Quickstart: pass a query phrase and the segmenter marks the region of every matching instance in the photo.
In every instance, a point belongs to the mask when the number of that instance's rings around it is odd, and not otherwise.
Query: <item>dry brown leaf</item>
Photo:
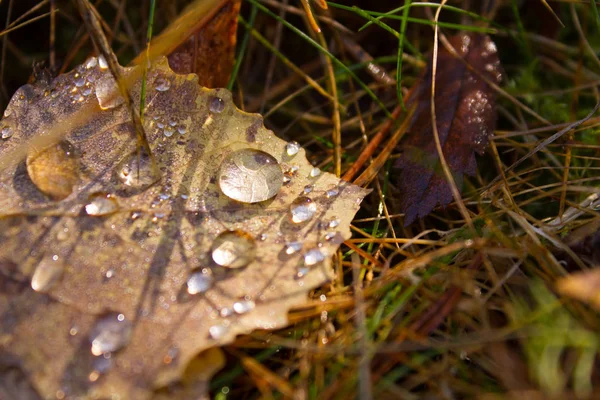
[[[566,296],[588,303],[597,310],[600,310],[600,266],[599,266],[590,270],[574,273],[559,279],[557,283],[557,289],[560,294]]]
[[[91,59],[71,73],[59,76],[49,87],[40,84],[23,86],[14,96],[1,123],[0,159],[10,159],[31,137],[42,135],[58,123],[67,130],[59,146],[29,150],[30,157],[0,171],[0,316],[0,371],[17,371],[42,397],[105,398],[117,395],[124,399],[149,399],[154,390],[180,380],[188,362],[205,349],[231,342],[236,336],[258,329],[273,329],[286,326],[288,309],[305,302],[307,292],[332,278],[331,257],[350,233],[349,224],[367,191],[312,168],[298,144],[281,141],[263,126],[262,117],[237,110],[228,91],[199,88],[196,75],[174,75],[163,58],[150,69],[144,126],[154,158],[136,152],[135,130],[103,60]],[[91,112],[84,126],[73,123],[80,112]],[[68,183],[55,192],[49,182],[63,177]],[[131,87],[132,98],[139,98],[140,82]],[[27,172],[38,168],[48,172],[31,176]],[[65,187],[73,188],[65,197]]]

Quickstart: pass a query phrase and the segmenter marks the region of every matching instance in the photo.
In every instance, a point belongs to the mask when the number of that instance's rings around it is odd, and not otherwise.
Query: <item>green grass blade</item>
[[[145,107],[146,89],[147,71],[150,58],[150,44],[153,32],[154,12],[155,14],[156,0],[151,0],[150,4],[149,19],[146,40],[146,62],[143,68],[142,82],[141,86],[140,99],[140,119],[143,123]]]
[[[240,45],[238,53],[227,87],[230,90],[232,90],[234,83],[237,78],[238,73],[248,44],[251,32],[251,29],[246,29],[244,36]],[[253,4],[251,9],[249,18],[248,22],[244,21],[246,25],[253,28],[258,9],[255,4]]]

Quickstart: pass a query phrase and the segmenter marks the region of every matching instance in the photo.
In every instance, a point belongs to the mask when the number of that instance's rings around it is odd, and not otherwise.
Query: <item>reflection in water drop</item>
[[[85,64],[86,69],[91,69],[97,66],[98,62],[97,58],[93,57],[89,58]]]
[[[218,340],[224,337],[227,333],[229,329],[227,326],[220,324],[218,325],[214,325],[209,328],[209,333],[211,338],[215,340]]]
[[[252,262],[255,258],[256,250],[256,245],[253,239],[246,232],[235,230],[233,231],[226,231],[222,233],[216,238],[211,247],[212,257],[215,263],[221,266],[229,268],[240,268],[245,266]]]
[[[10,138],[13,134],[13,130],[10,126],[6,126],[2,128],[1,133],[1,137],[2,139],[6,139]]]
[[[112,195],[104,193],[97,193],[90,195],[88,204],[86,204],[85,209],[86,213],[91,216],[103,216],[115,213],[119,208],[118,204],[116,200]]]
[[[192,295],[203,293],[210,289],[212,287],[214,280],[212,276],[208,270],[201,270],[203,271],[198,271],[191,274],[187,281],[187,292]]]
[[[313,191],[314,187],[314,185],[306,185],[303,190],[304,194],[309,194]]]
[[[98,62],[100,69],[104,69],[103,70],[108,68],[108,64],[104,56],[102,55],[101,54],[98,58]]]
[[[171,84],[169,80],[165,78],[161,77],[158,77],[154,82],[155,91],[156,90],[162,92],[169,90],[171,86]]]
[[[293,156],[297,154],[301,148],[298,142],[294,141],[287,143],[285,147],[286,148],[286,152],[288,156]]]
[[[317,211],[317,206],[310,198],[301,196],[293,201],[290,207],[291,221],[294,223],[302,223],[308,221],[313,218],[313,217]]]
[[[210,101],[209,106],[209,110],[214,113],[221,113],[225,108],[225,103],[222,98],[217,97],[213,97]]]
[[[117,351],[128,344],[131,335],[132,327],[132,323],[126,320],[123,314],[114,313],[110,313],[97,321],[90,333],[89,338],[91,345],[91,353],[97,357],[106,353]]]
[[[304,262],[306,266],[312,266],[317,264],[321,262],[325,259],[325,254],[319,248],[315,248],[308,251],[304,254]]]
[[[332,219],[329,223],[329,225],[328,223],[329,228],[337,228],[335,227],[339,226],[340,221],[337,219]]]
[[[248,312],[254,309],[255,307],[255,302],[251,300],[242,300],[242,301],[235,302],[233,306],[233,310],[238,314],[243,314]]]
[[[64,271],[64,265],[61,259],[56,255],[50,255],[44,257],[37,266],[31,280],[31,285],[32,289],[38,292],[48,292],[61,278]]]
[[[26,160],[27,171],[30,179],[41,192],[56,200],[61,200],[69,196],[72,192],[79,179],[78,163],[70,143],[64,141],[38,152],[33,152],[29,154]]]
[[[134,151],[119,164],[116,171],[118,178],[124,185],[134,189],[145,189],[160,179],[160,173],[152,156],[148,155],[144,149],[139,149],[139,151]]]
[[[333,187],[335,188],[330,189],[326,192],[326,196],[327,198],[331,198],[337,196],[339,193],[339,189],[337,187]]]
[[[99,106],[102,110],[106,110],[114,108],[121,105],[125,102],[124,98],[122,97],[116,82],[112,75],[106,75],[101,78],[96,84],[95,91]]]
[[[302,242],[296,241],[295,242],[291,242],[286,244],[285,252],[289,255],[299,252],[302,248],[303,246]]]
[[[229,154],[222,162],[218,175],[218,183],[221,190],[226,196],[234,200],[246,203],[253,203],[265,201],[277,195],[282,185],[283,179],[283,173],[276,159],[267,153],[253,149],[242,149]]]
[[[321,174],[321,170],[319,168],[315,167],[311,169],[310,176],[311,177],[316,177],[320,175]]]

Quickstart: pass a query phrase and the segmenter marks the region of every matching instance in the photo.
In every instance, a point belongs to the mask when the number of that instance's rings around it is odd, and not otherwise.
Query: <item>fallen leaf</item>
[[[570,297],[587,303],[589,304],[597,310],[600,310],[600,266],[596,266],[595,268],[586,271],[574,273],[559,279],[556,284],[558,293],[564,296]]]
[[[219,5],[210,15],[209,19],[199,21],[199,27],[192,27],[192,32],[184,42],[168,56],[169,65],[174,72],[181,74],[193,73],[198,74],[199,84],[205,87],[214,88],[226,86],[232,71],[234,62],[237,26],[238,16],[241,4],[241,0],[228,0]]]
[[[331,256],[350,234],[349,225],[367,191],[312,167],[298,143],[286,143],[265,128],[261,117],[237,110],[227,89],[210,90],[199,86],[197,75],[174,75],[163,58],[149,69],[144,127],[153,156],[138,152],[131,117],[104,62],[93,58],[72,72],[59,76],[49,85],[26,85],[15,93],[0,124],[0,221],[0,371],[12,371],[30,384],[41,397],[147,399],[157,390],[181,380],[186,367],[201,351],[233,341],[236,335],[286,326],[289,308],[305,303],[307,292],[332,278]],[[11,164],[30,139],[46,136],[57,124],[65,130],[60,142],[45,149],[29,149],[30,156]],[[138,99],[141,85],[138,81],[130,90],[133,99]],[[68,179],[56,193],[52,182]],[[121,70],[124,77],[133,76],[131,68]]]
[[[499,83],[501,79],[500,63],[495,45],[488,36],[463,33],[449,38],[450,43],[462,60],[454,56],[440,44],[437,62],[435,104],[437,128],[444,155],[458,186],[462,185],[464,174],[475,175],[476,171],[475,153],[482,153],[487,145],[495,124],[495,93],[478,73],[495,83]],[[429,214],[438,203],[443,207],[452,201],[452,194],[441,167],[434,140],[431,113],[432,65],[430,61],[424,75],[414,88],[407,107],[416,106],[410,129],[401,145],[403,153],[395,165],[400,170],[397,176],[397,181],[400,194],[399,200],[401,209],[405,214],[405,225]],[[475,72],[471,71],[466,64],[470,66]]]

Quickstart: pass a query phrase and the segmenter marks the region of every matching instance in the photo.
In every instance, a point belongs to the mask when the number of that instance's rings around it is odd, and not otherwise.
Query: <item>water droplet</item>
[[[259,236],[259,240],[262,241],[263,241],[267,240],[268,236],[268,234],[264,233],[263,233]]]
[[[209,110],[214,113],[221,113],[225,108],[225,104],[224,100],[218,97],[213,97],[210,101],[209,106]]]
[[[100,69],[104,70],[108,68],[108,64],[104,56],[102,55],[101,54],[98,58],[98,62]]]
[[[111,313],[99,319],[91,330],[89,338],[91,345],[91,353],[96,356],[99,356],[107,353],[116,351],[124,347],[129,341],[132,329],[132,323],[126,320],[123,314]]]
[[[253,149],[242,149],[229,154],[223,161],[220,167],[218,178],[218,183],[221,190],[226,196],[234,200],[246,203],[253,203],[265,201],[277,195],[282,185],[283,179],[283,174],[279,165],[276,159],[267,153]]]
[[[177,128],[177,130],[180,135],[184,135],[185,134],[187,130],[185,126],[181,125],[180,124]]]
[[[211,338],[215,340],[218,340],[224,337],[227,333],[229,329],[227,326],[220,324],[218,325],[214,325],[209,328],[209,333]]]
[[[2,139],[6,139],[10,138],[13,134],[13,129],[9,126],[5,126],[4,128],[3,126],[1,133],[1,137]]]
[[[337,196],[339,193],[339,189],[337,187],[329,189],[326,193],[326,196],[327,198],[331,198]]]
[[[296,241],[295,242],[291,242],[286,244],[285,252],[289,255],[299,252],[302,248],[303,246],[302,242]]]
[[[331,228],[337,228],[335,227],[339,226],[340,221],[338,219],[334,219],[330,221],[328,225],[330,229]]]
[[[254,309],[255,307],[255,302],[251,300],[245,300],[234,303],[233,308],[234,311],[238,314],[243,314],[248,312]]]
[[[191,274],[187,281],[187,292],[192,295],[204,293],[210,289],[214,283],[214,279],[209,271],[205,269],[201,270],[203,271],[198,271]]]
[[[56,255],[43,257],[37,266],[32,277],[31,284],[32,289],[38,292],[48,292],[62,277],[64,270],[64,265],[60,258]]]
[[[334,232],[329,232],[324,236],[326,237],[324,237],[326,241],[330,241],[334,239],[336,235],[336,233]]]
[[[294,141],[287,143],[285,147],[286,148],[286,152],[288,156],[292,156],[296,155],[299,151],[301,147],[298,142]]]
[[[170,137],[174,134],[174,130],[170,127],[165,127],[163,131],[164,136],[166,137]]]
[[[91,57],[86,63],[85,65],[86,69],[91,69],[97,66],[98,62],[98,61],[95,57]]]
[[[69,196],[72,192],[79,179],[78,163],[74,153],[72,145],[65,141],[63,141],[38,152],[34,151],[27,155],[26,164],[27,171],[30,179],[41,192],[49,196],[55,200],[61,200]]]
[[[112,195],[104,193],[94,193],[89,198],[89,203],[85,206],[85,210],[88,215],[93,216],[103,216],[115,213],[119,208],[118,204],[116,200]]]
[[[115,271],[113,269],[109,269],[105,274],[106,275],[104,275],[107,280],[108,280],[114,277],[115,275]]]
[[[170,89],[171,85],[171,83],[167,78],[159,77],[154,82],[154,86],[156,91],[164,92]]]
[[[310,271],[310,269],[309,268],[305,266],[302,266],[298,268],[296,272],[296,278],[302,278],[307,275]]]
[[[216,238],[211,247],[212,257],[215,263],[221,266],[229,268],[240,268],[245,266],[252,262],[255,258],[256,250],[256,245],[253,239],[245,232],[238,230],[226,231],[222,233]]]
[[[222,308],[219,313],[221,317],[226,318],[232,315],[233,315],[234,312],[233,309],[225,307],[226,308]]]
[[[306,197],[299,197],[293,201],[290,207],[291,221],[298,224],[308,221],[313,218],[313,217],[317,211],[317,206],[310,198]]]
[[[81,76],[82,75],[77,76],[77,73],[74,80],[75,87],[83,87],[86,82],[86,81],[85,77]]]
[[[95,90],[96,97],[99,105],[102,110],[106,110],[114,108],[119,106],[125,102],[125,101],[119,90],[119,89],[115,80],[111,75],[104,76],[96,83]]]
[[[311,177],[316,177],[320,175],[321,174],[321,170],[319,168],[315,167],[311,169],[310,176]]]
[[[291,177],[287,175],[284,175],[283,178],[283,184],[286,185],[290,183],[291,181]]]
[[[116,171],[117,171],[118,179],[125,185],[134,189],[145,189],[160,179],[160,173],[153,158],[144,150],[140,149],[139,151],[134,151],[119,164]]]
[[[319,248],[315,248],[308,251],[304,254],[304,262],[306,266],[312,266],[324,261],[325,257],[325,254]]]
[[[11,108],[7,108],[5,109],[3,114],[4,118],[8,118],[11,114],[12,116],[12,112]]]

